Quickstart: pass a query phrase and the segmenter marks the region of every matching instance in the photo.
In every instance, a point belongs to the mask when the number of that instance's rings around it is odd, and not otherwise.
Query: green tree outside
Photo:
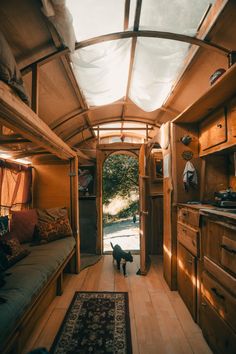
[[[112,155],[106,159],[104,163],[103,170],[103,204],[107,205],[109,203],[117,196],[130,200],[128,208],[121,210],[118,215],[116,215],[117,218],[121,217],[125,217],[132,216],[133,214],[138,212],[138,201],[134,202],[131,198],[131,194],[137,194],[137,196],[139,192],[138,177],[138,159],[134,157],[127,155],[119,154],[121,155]]]

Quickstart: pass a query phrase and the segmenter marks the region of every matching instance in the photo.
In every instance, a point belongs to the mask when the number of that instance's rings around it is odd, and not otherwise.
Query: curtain
[[[28,206],[31,201],[32,170],[32,168],[20,165],[2,160],[0,160],[0,210],[1,214],[8,214],[10,210],[20,210],[28,207]]]

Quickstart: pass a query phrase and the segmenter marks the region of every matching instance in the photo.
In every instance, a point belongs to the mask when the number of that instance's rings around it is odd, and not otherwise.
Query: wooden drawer
[[[204,271],[202,275],[202,283],[201,287],[203,296],[207,299],[209,303],[213,306],[219,315],[232,327],[235,332],[236,330],[236,298],[229,293],[225,288],[216,281],[214,277],[210,276],[210,274]]]
[[[199,221],[200,215],[198,210],[194,210],[190,208],[186,208],[184,207],[178,209],[178,220],[179,222],[187,224],[195,228],[198,228],[199,226]]]
[[[236,298],[236,278],[230,274],[225,270],[214,262],[212,262],[209,258],[205,257],[204,258],[204,269],[209,273],[225,288],[232,293],[235,298]]]
[[[199,252],[198,251],[198,231],[189,227],[186,225],[179,222],[178,221],[177,228],[177,235],[178,241],[188,249],[193,255],[197,256]]]
[[[215,354],[235,354],[236,342],[236,335],[232,330],[222,319],[208,302],[208,301],[204,299],[201,303],[200,312],[200,318],[202,331],[204,336]]]
[[[212,147],[220,144],[226,141],[227,139],[226,118],[224,108],[222,108],[214,113],[203,121],[200,125],[200,136],[199,140],[200,144],[200,148],[203,152],[204,151]]]
[[[196,288],[196,258],[178,242],[177,257],[177,270],[178,290],[183,300],[188,308],[194,319],[196,319],[196,297],[197,293]]]
[[[206,232],[203,233],[203,249],[204,255],[210,259],[235,276],[236,272],[236,226],[222,222],[209,219],[207,219],[207,223]]]

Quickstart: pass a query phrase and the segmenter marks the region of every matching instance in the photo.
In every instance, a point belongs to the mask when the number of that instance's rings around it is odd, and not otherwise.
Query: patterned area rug
[[[50,352],[56,354],[70,354],[75,353],[84,354],[93,353],[100,354],[105,353],[128,354],[132,354],[130,326],[128,303],[128,292],[76,292],[59,331],[55,339]]]

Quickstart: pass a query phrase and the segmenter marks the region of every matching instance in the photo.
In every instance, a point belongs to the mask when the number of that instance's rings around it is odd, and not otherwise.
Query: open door
[[[139,189],[140,205],[139,203],[140,209],[140,219],[139,217],[140,223],[140,269],[138,273],[142,275],[146,275],[148,271],[148,264],[147,243],[148,221],[148,205],[147,200],[148,180],[149,176],[147,176],[147,144],[142,144],[139,154]]]

